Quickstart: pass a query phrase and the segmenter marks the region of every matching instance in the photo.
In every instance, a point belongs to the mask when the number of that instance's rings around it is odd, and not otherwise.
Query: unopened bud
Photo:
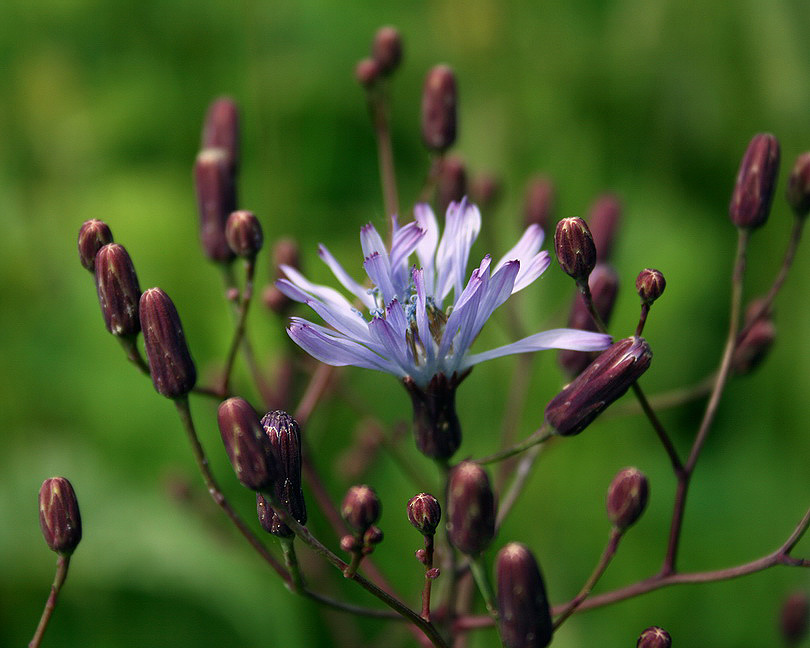
[[[254,258],[261,249],[263,242],[263,234],[261,226],[254,213],[246,210],[238,210],[230,214],[226,223],[225,235],[229,246],[233,253],[244,258]]]
[[[432,495],[425,493],[420,493],[409,500],[407,508],[407,513],[410,523],[424,536],[433,536],[441,518],[441,508],[437,499]]]
[[[272,487],[277,475],[277,470],[269,441],[253,407],[243,399],[235,397],[222,402],[218,409],[217,420],[223,443],[237,478],[242,485],[254,491],[266,490]]]
[[[601,353],[588,367],[549,402],[545,409],[545,418],[557,434],[564,436],[575,435],[582,431],[604,410],[627,391],[649,367],[652,357],[652,351],[644,338],[632,337],[620,340]]]
[[[810,151],[800,155],[797,159],[792,170],[788,181],[786,193],[787,200],[795,214],[799,218],[805,218],[810,212]]]
[[[382,530],[377,527],[372,525],[366,531],[363,535],[363,541],[365,545],[375,545],[381,543],[384,538],[384,534]]]
[[[446,157],[441,161],[437,189],[437,206],[440,213],[445,213],[451,202],[460,202],[467,193],[467,178],[465,165],[463,161],[460,157],[454,155]]]
[[[81,265],[91,272],[94,272],[95,266],[95,257],[99,250],[105,245],[113,242],[113,237],[110,229],[107,224],[100,220],[92,219],[83,223],[79,231],[78,238],[78,249]]]
[[[229,97],[220,97],[212,102],[209,107],[205,119],[201,143],[201,149],[222,149],[226,151],[229,163],[234,173],[239,168],[240,154],[240,125],[239,110],[235,101]]]
[[[427,553],[425,549],[419,549],[415,551],[415,556],[420,563],[425,564],[426,564],[427,560]]]
[[[360,550],[361,546],[361,542],[357,540],[354,536],[350,535],[345,535],[341,538],[340,545],[342,550],[348,553],[352,553]]]
[[[377,31],[374,37],[372,48],[372,57],[378,63],[381,74],[387,76],[393,73],[399,65],[402,58],[402,39],[400,33],[395,27],[389,26],[384,26]]]
[[[672,644],[670,636],[664,629],[656,626],[651,626],[643,631],[639,637],[637,643],[637,648],[670,648]]]
[[[307,513],[302,488],[301,468],[302,462],[301,433],[297,422],[285,411],[279,410],[266,414],[261,420],[261,425],[270,443],[275,461],[277,473],[275,477],[274,492],[276,500],[302,525],[307,522]]]
[[[119,244],[111,243],[100,248],[95,258],[95,277],[98,297],[107,330],[115,336],[135,336],[141,329],[138,314],[138,306],[141,295],[138,279],[131,259],[125,248]]]
[[[461,443],[461,428],[455,406],[455,393],[459,382],[455,379],[448,379],[442,372],[433,376],[426,389],[420,387],[408,376],[402,381],[411,397],[413,409],[413,421],[416,446],[425,455],[432,458],[447,459],[453,455]]]
[[[808,627],[808,619],[810,616],[810,603],[806,594],[802,590],[794,593],[785,600],[782,607],[779,620],[781,633],[787,645],[792,646],[799,644],[807,635]]]
[[[365,533],[371,525],[377,521],[381,514],[381,503],[375,491],[367,485],[357,485],[350,488],[343,500],[341,508],[341,515],[349,526],[360,534]]]
[[[355,70],[355,78],[360,85],[367,89],[372,87],[377,81],[381,74],[379,63],[371,58],[361,59],[356,65]]]
[[[632,467],[621,470],[614,478],[609,487],[606,500],[606,505],[609,521],[620,531],[624,531],[635,523],[642,514],[646,507],[649,491],[648,481],[645,475],[637,469]]]
[[[730,218],[733,224],[740,228],[754,229],[764,224],[769,214],[777,179],[780,157],[780,148],[778,140],[772,134],[757,134],[752,138],[741,162],[729,207]]]
[[[482,211],[487,211],[492,209],[498,202],[500,198],[502,190],[501,182],[493,175],[486,173],[482,173],[474,178],[470,187],[470,194],[474,202],[479,205]]]
[[[776,339],[776,327],[770,316],[766,314],[752,323],[746,325],[746,331],[737,340],[731,361],[733,371],[740,376],[750,373],[762,363],[770,351]]]
[[[666,286],[666,282],[664,276],[659,270],[653,269],[644,269],[638,275],[636,281],[636,290],[640,297],[643,304],[650,305],[662,295]]]
[[[39,492],[39,517],[41,529],[46,542],[50,549],[57,553],[69,555],[75,550],[82,538],[82,530],[80,512],[75,492],[70,482],[65,477],[54,477],[44,481]]]
[[[574,217],[562,219],[557,225],[554,240],[555,251],[559,264],[563,271],[577,281],[586,281],[589,275],[596,265],[596,249],[589,228],[583,219]]]
[[[205,255],[213,262],[230,262],[234,256],[225,237],[225,227],[228,216],[236,209],[236,198],[235,181],[228,151],[222,148],[208,148],[201,151],[196,158],[194,172],[200,224],[200,237]]]
[[[272,534],[277,537],[288,538],[292,537],[296,534],[281,520],[277,513],[261,494],[257,492],[256,495],[257,513],[259,521],[264,530]]]
[[[141,327],[143,331],[145,348],[149,364],[151,377],[156,391],[168,398],[177,398],[185,395],[192,390],[196,382],[196,369],[188,348],[179,316],[173,302],[166,293],[159,288],[151,288],[142,294],[139,306]]]
[[[530,180],[526,188],[524,203],[524,222],[526,227],[536,223],[546,232],[554,214],[555,196],[554,186],[550,178],[543,176],[536,176]]]
[[[598,262],[605,262],[609,260],[621,217],[621,204],[616,196],[609,194],[605,194],[596,199],[589,209],[587,222],[596,248]]]
[[[434,567],[426,571],[425,576],[428,580],[433,580],[437,579],[440,575],[440,568]]]
[[[277,314],[282,316],[286,313],[293,302],[273,283],[265,288],[262,295],[262,301],[267,309]]]
[[[282,265],[287,265],[300,270],[300,255],[298,245],[294,239],[290,238],[280,238],[273,246],[272,251],[273,263],[276,268]]]
[[[449,541],[463,553],[472,556],[478,555],[490,545],[495,535],[495,507],[494,496],[487,473],[479,464],[469,461],[463,461],[455,466],[450,473],[447,491],[447,528]]]
[[[543,579],[536,561],[530,550],[525,545],[518,543],[509,543],[498,552],[495,569],[496,573],[498,616],[499,631],[505,648],[543,648],[551,642],[553,629],[551,614]]]
[[[457,126],[457,92],[455,75],[452,69],[446,65],[437,65],[428,72],[423,89],[422,100],[422,135],[424,143],[428,149],[441,153],[450,147],[455,142]]]

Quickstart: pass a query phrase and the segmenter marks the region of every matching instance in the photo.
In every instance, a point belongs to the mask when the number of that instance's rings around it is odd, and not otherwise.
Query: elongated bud
[[[557,225],[554,240],[555,251],[559,264],[563,271],[577,281],[586,281],[596,263],[596,249],[589,228],[583,219],[575,217],[562,219]]]
[[[278,410],[267,414],[261,420],[262,429],[270,442],[278,473],[275,482],[274,491],[276,500],[301,524],[306,524],[307,518],[307,511],[302,489],[301,467],[302,463],[302,446],[300,428],[295,420],[286,411]]]
[[[445,213],[451,202],[460,202],[467,193],[467,177],[466,168],[463,160],[458,156],[452,155],[444,158],[441,163],[438,181],[437,192],[437,205],[440,213]]]
[[[375,491],[367,485],[357,485],[352,487],[347,491],[341,506],[341,515],[348,525],[361,536],[378,520],[381,514],[381,503]]]
[[[806,218],[810,210],[810,152],[805,152],[798,157],[791,172],[787,186],[786,194],[787,200],[794,212],[797,218]]]
[[[545,411],[545,418],[557,434],[564,436],[575,435],[582,431],[604,410],[627,391],[649,367],[652,357],[652,351],[644,338],[632,337],[620,340],[601,353],[587,368],[547,404]]]
[[[73,553],[82,538],[82,530],[80,512],[75,492],[70,482],[65,477],[54,477],[44,481],[39,492],[39,517],[41,529],[46,542],[50,549],[60,554],[68,555]]]
[[[535,224],[539,225],[544,231],[548,231],[548,226],[552,219],[556,200],[554,186],[550,178],[541,175],[531,179],[526,188],[524,202],[524,223],[526,227]]]
[[[398,67],[401,61],[403,48],[401,35],[395,27],[389,26],[379,28],[375,35],[372,46],[372,58],[378,63],[381,74],[385,76],[391,75]]]
[[[92,219],[83,223],[79,231],[78,238],[78,249],[81,265],[93,274],[95,267],[95,257],[99,250],[105,245],[113,242],[113,237],[110,229],[107,224],[100,220]]]
[[[614,478],[609,487],[606,500],[606,505],[608,517],[613,525],[620,531],[624,531],[635,523],[642,514],[646,507],[649,491],[648,481],[645,475],[637,469],[631,467],[620,470]]]
[[[597,198],[589,209],[587,222],[596,248],[597,262],[605,262],[609,260],[612,252],[614,242],[621,217],[621,204],[616,196],[608,193]]]
[[[233,173],[237,172],[240,161],[240,125],[239,110],[235,101],[229,97],[221,97],[211,102],[206,115],[202,136],[201,149],[223,149],[227,154],[228,161]]]
[[[100,248],[95,258],[95,277],[98,297],[107,330],[115,336],[134,336],[141,330],[138,314],[138,306],[141,295],[138,279],[131,259],[125,248],[119,244],[111,243]]]
[[[450,473],[447,491],[447,525],[449,541],[460,551],[471,556],[477,556],[489,546],[495,535],[495,507],[494,496],[487,473],[480,465],[469,461],[463,461],[455,466]]]
[[[157,392],[168,398],[177,398],[185,395],[192,390],[196,382],[196,369],[188,348],[179,316],[173,302],[166,293],[159,288],[151,288],[143,293],[140,302],[140,321],[144,336],[144,343],[153,383]]]
[[[774,323],[772,309],[767,309],[762,313],[763,299],[757,299],[752,301],[746,310],[745,323],[745,331],[738,337],[732,357],[732,370],[739,375],[745,375],[753,371],[764,361],[771,349],[776,339],[776,328]]]
[[[544,584],[537,562],[529,549],[525,545],[518,543],[510,543],[501,549],[496,558],[496,577],[499,633],[506,648],[543,648],[551,642],[553,628],[550,609]]]
[[[278,537],[287,538],[294,537],[295,533],[285,524],[281,520],[277,513],[261,494],[257,492],[256,497],[257,513],[258,519],[262,527],[265,531]]]
[[[729,207],[730,219],[736,227],[751,229],[759,227],[765,223],[769,214],[777,179],[780,157],[780,148],[778,140],[772,134],[757,134],[752,138],[741,162]]]
[[[408,518],[411,524],[424,536],[433,536],[441,518],[441,508],[437,499],[432,495],[425,493],[420,493],[409,500],[407,510]]]
[[[238,210],[230,214],[226,223],[225,236],[231,251],[238,256],[247,259],[254,258],[261,249],[263,242],[263,234],[261,226],[254,213],[246,210]]]
[[[780,614],[779,624],[782,636],[786,644],[790,646],[798,645],[807,635],[808,627],[808,622],[810,615],[810,603],[806,594],[802,591],[798,591],[789,596],[784,602]]]
[[[380,78],[381,74],[379,63],[372,58],[366,58],[361,60],[356,64],[355,71],[355,78],[360,85],[367,89],[372,88]]]
[[[453,455],[461,444],[461,428],[455,406],[455,395],[459,381],[447,378],[444,374],[440,373],[433,376],[426,389],[421,388],[408,376],[402,381],[411,397],[413,409],[413,422],[416,445],[420,452],[431,458],[447,459]]]
[[[638,275],[636,281],[636,289],[641,299],[642,304],[650,305],[662,295],[665,289],[666,283],[664,276],[659,270],[653,269],[644,269]]]
[[[637,643],[637,648],[670,648],[672,644],[670,636],[664,629],[656,626],[651,626],[643,631],[639,637]]]
[[[488,173],[481,173],[474,178],[470,186],[470,194],[474,202],[478,205],[482,212],[490,211],[496,206],[500,199],[502,191],[502,187],[501,183],[497,177]]]
[[[250,404],[237,396],[222,402],[218,408],[217,422],[226,451],[237,478],[243,486],[255,491],[271,488],[277,475],[277,470],[269,440],[264,431],[257,414]]]
[[[200,223],[200,237],[204,253],[211,261],[224,263],[232,260],[233,253],[228,245],[225,235],[225,227],[228,216],[236,209],[236,200],[235,181],[228,151],[222,148],[208,148],[201,151],[196,158],[194,173]]]
[[[298,244],[293,238],[279,238],[273,246],[272,251],[273,262],[277,276],[280,276],[278,269],[280,265],[287,265],[300,270],[300,256]]]
[[[450,147],[455,142],[457,127],[457,91],[455,75],[452,69],[446,65],[437,65],[428,72],[423,89],[422,100],[422,135],[424,143],[428,149],[441,153]]]

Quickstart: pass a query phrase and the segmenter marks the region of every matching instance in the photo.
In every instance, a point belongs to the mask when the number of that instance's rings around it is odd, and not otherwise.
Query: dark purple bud
[[[613,525],[620,531],[624,531],[635,523],[646,508],[649,491],[648,481],[645,475],[637,469],[631,467],[620,470],[614,478],[609,487],[606,500],[606,505],[608,517]]]
[[[505,648],[543,648],[551,643],[553,628],[550,609],[542,576],[535,558],[525,545],[518,543],[510,543],[500,550],[496,558],[496,577],[499,632]]]
[[[758,367],[766,358],[776,339],[776,328],[770,312],[767,311],[752,323],[750,317],[746,318],[746,329],[738,339],[732,356],[732,370],[739,375],[746,375]],[[758,300],[752,304],[759,313]]]
[[[426,389],[419,387],[410,377],[406,377],[403,382],[412,400],[415,441],[418,449],[425,455],[432,458],[447,459],[453,455],[461,443],[461,428],[455,406],[455,393],[460,380],[447,378],[442,372],[433,376]]]
[[[286,412],[279,410],[266,414],[261,421],[261,425],[271,445],[277,471],[274,489],[275,498],[301,525],[306,524],[307,514],[302,488],[301,468],[302,462],[301,436],[300,429],[296,421]]]
[[[263,429],[257,414],[250,404],[237,396],[222,402],[218,408],[217,422],[226,451],[237,478],[242,485],[255,491],[271,489],[278,474],[269,440]]]
[[[469,461],[463,461],[455,466],[450,473],[447,490],[447,528],[450,542],[463,553],[473,556],[480,554],[490,545],[495,535],[495,507],[494,496],[487,473],[479,464]]]
[[[589,209],[587,222],[596,248],[598,262],[605,262],[609,260],[621,216],[621,204],[616,196],[610,194],[606,194],[596,199]]]
[[[138,279],[131,259],[125,248],[119,244],[111,243],[100,248],[95,258],[95,277],[98,297],[107,330],[115,336],[135,336],[141,329],[138,314],[138,306],[141,295]]]
[[[95,271],[95,257],[101,247],[113,242],[113,237],[110,229],[107,224],[100,220],[92,219],[83,223],[79,231],[78,238],[78,249],[81,265],[91,272]]]
[[[173,302],[166,293],[159,288],[151,288],[143,293],[140,300],[140,321],[144,336],[144,343],[154,387],[159,393],[168,398],[178,398],[184,396],[193,389],[196,382],[196,369],[188,348],[179,316]]]
[[[636,289],[641,299],[642,304],[650,305],[662,295],[666,286],[666,282],[663,274],[659,270],[647,268],[641,271],[637,277],[636,282]]]
[[[425,549],[419,549],[415,551],[415,556],[420,563],[425,564],[427,563],[427,553]]]
[[[810,603],[806,594],[801,591],[797,591],[787,598],[783,604],[780,615],[780,627],[781,633],[787,645],[792,646],[799,644],[807,635],[808,627],[808,619],[810,616]]]
[[[201,149],[222,149],[226,151],[229,164],[234,174],[238,168],[240,160],[240,122],[238,106],[231,97],[220,97],[211,103],[208,109],[204,124],[201,143]]]
[[[348,553],[353,553],[359,551],[362,547],[362,543],[355,538],[354,536],[350,535],[344,535],[340,541],[340,545],[342,550]]]
[[[200,223],[200,237],[205,255],[213,262],[230,262],[233,258],[233,253],[228,245],[225,235],[225,227],[228,216],[236,209],[236,199],[235,182],[228,152],[222,148],[208,148],[201,151],[196,158],[194,173]]]
[[[795,214],[799,218],[805,218],[810,212],[810,151],[800,155],[797,159],[791,172],[788,182],[786,193],[787,200]]]
[[[780,148],[778,140],[772,134],[757,134],[752,138],[741,162],[729,208],[730,219],[736,227],[753,229],[763,225],[769,214],[777,179],[780,157]]]
[[[447,156],[441,161],[437,188],[437,206],[440,214],[444,214],[451,202],[460,202],[467,193],[467,178],[465,165],[462,159],[457,156]]]
[[[382,530],[377,527],[372,525],[366,531],[363,535],[363,543],[368,546],[377,544],[381,543],[384,538],[384,534]]]
[[[428,579],[433,580],[437,579],[440,575],[440,568],[434,567],[426,571],[425,576]]]
[[[257,492],[256,497],[257,513],[259,521],[264,530],[272,534],[277,537],[288,538],[293,537],[295,534],[281,519],[272,507],[261,494]]]
[[[586,281],[589,275],[596,265],[596,249],[589,228],[583,219],[574,217],[562,219],[557,225],[554,240],[555,251],[559,264],[563,271],[577,281]]]
[[[662,628],[655,626],[651,626],[643,631],[639,637],[637,643],[637,648],[670,648],[672,642],[669,634]]]
[[[530,180],[526,187],[524,203],[524,222],[526,227],[536,223],[546,232],[553,216],[555,201],[555,190],[551,179],[545,176],[536,176]]]
[[[233,253],[244,258],[254,258],[261,249],[263,242],[263,234],[261,226],[253,211],[239,210],[230,214],[226,223],[225,235],[229,246]]]
[[[371,58],[361,59],[356,65],[355,70],[355,77],[359,84],[368,90],[375,85],[381,74],[379,63]]]
[[[341,515],[352,529],[362,535],[378,520],[381,514],[381,503],[373,489],[366,485],[357,485],[350,488],[343,500],[341,507]]]
[[[401,35],[395,27],[389,26],[384,26],[377,31],[374,37],[372,48],[372,56],[379,66],[380,71],[382,75],[388,76],[394,72],[401,62],[403,48]]]
[[[44,481],[39,492],[39,517],[41,529],[46,542],[51,550],[60,554],[68,555],[73,553],[82,538],[82,530],[80,512],[75,492],[70,482],[65,477],[54,477]]]
[[[446,65],[437,65],[428,72],[425,80],[422,97],[422,135],[424,143],[428,149],[440,153],[444,152],[455,142],[457,127],[457,91],[455,75],[452,69]]]
[[[498,202],[502,192],[502,187],[500,181],[494,176],[487,173],[483,173],[475,177],[470,187],[470,194],[476,204],[478,204],[482,211],[490,211]]]
[[[631,337],[616,342],[603,352],[578,376],[547,404],[544,417],[558,435],[567,436],[578,434],[583,430],[604,410],[627,391],[649,367],[652,357],[651,349],[645,339],[638,337]]]
[[[425,493],[420,493],[409,500],[407,508],[408,519],[413,526],[424,536],[433,536],[441,518],[441,508],[437,499],[432,495]]]

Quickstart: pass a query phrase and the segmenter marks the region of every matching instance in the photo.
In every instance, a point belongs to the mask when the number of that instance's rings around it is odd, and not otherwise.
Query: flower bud
[[[157,392],[168,398],[177,398],[185,395],[192,390],[196,382],[196,369],[188,348],[179,316],[173,302],[166,293],[159,288],[151,288],[142,294],[139,305],[140,321],[144,336],[144,343],[153,383]]]
[[[271,445],[277,471],[274,489],[275,498],[301,525],[306,524],[307,514],[302,488],[301,468],[302,462],[301,438],[300,429],[296,421],[286,412],[279,410],[266,414],[261,421],[261,425]]]
[[[277,240],[272,249],[273,264],[277,270],[282,265],[287,265],[300,270],[300,255],[298,245],[294,239],[290,238],[282,238]]]
[[[395,27],[389,26],[385,26],[377,30],[372,45],[372,58],[379,64],[380,73],[385,76],[389,76],[396,70],[400,63],[402,58],[402,39],[400,33]]]
[[[371,525],[377,521],[381,514],[381,503],[375,491],[367,485],[357,485],[350,488],[343,500],[341,507],[341,515],[350,527],[361,535],[365,533]]]
[[[65,477],[54,477],[44,481],[39,492],[39,517],[41,529],[46,542],[51,550],[60,554],[71,555],[82,539],[82,530],[80,512],[75,492],[70,482]]]
[[[277,477],[277,470],[269,440],[264,431],[255,410],[243,399],[235,397],[222,402],[218,408],[217,422],[226,451],[237,478],[242,485],[254,491],[266,490],[272,487]]]
[[[749,374],[761,364],[767,356],[776,339],[776,327],[770,316],[765,314],[754,322],[746,325],[746,330],[737,340],[732,357],[732,370],[739,375]]]
[[[455,466],[450,473],[447,491],[447,525],[449,541],[460,551],[471,556],[476,556],[485,550],[494,539],[495,531],[495,507],[494,496],[487,473],[479,464],[469,461],[463,461]]]
[[[107,330],[115,336],[134,336],[142,329],[138,318],[138,305],[141,294],[138,279],[131,259],[125,248],[119,244],[111,243],[100,248],[95,258],[95,277],[98,297]]]
[[[616,195],[606,194],[596,199],[589,209],[588,224],[596,249],[598,262],[605,262],[609,260],[611,254],[621,215],[621,205]]]
[[[212,102],[209,107],[205,119],[201,143],[201,149],[223,149],[227,154],[228,162],[233,174],[238,169],[240,160],[240,122],[238,106],[231,97],[220,97]]]
[[[764,224],[769,214],[777,178],[780,158],[780,148],[778,140],[772,134],[757,134],[752,138],[741,162],[729,207],[730,219],[736,227],[754,229]]]
[[[381,74],[379,63],[371,58],[361,59],[356,65],[355,70],[355,77],[358,83],[365,88],[368,89],[374,86]]]
[[[797,159],[791,172],[788,182],[786,193],[787,200],[794,212],[797,218],[805,218],[810,212],[810,151],[800,155]]]
[[[792,646],[799,644],[807,635],[808,627],[808,618],[810,615],[810,603],[806,594],[801,591],[797,591],[787,598],[783,604],[780,615],[780,628],[783,639],[787,645]]]
[[[285,524],[281,520],[277,513],[261,494],[257,492],[256,497],[257,513],[259,521],[263,529],[277,537],[287,538],[294,537],[295,533]]]
[[[441,161],[437,188],[437,206],[440,213],[444,214],[451,202],[460,202],[467,193],[467,178],[465,165],[462,159],[458,156],[447,156]]]
[[[672,642],[669,634],[662,628],[655,626],[651,626],[643,631],[639,637],[637,643],[637,648],[670,648]]]
[[[636,282],[636,289],[641,299],[642,304],[650,305],[662,295],[666,286],[666,282],[663,274],[659,270],[647,268],[641,271],[637,277]]]
[[[402,380],[412,400],[415,441],[420,452],[431,458],[446,459],[453,455],[461,444],[461,428],[455,406],[455,396],[458,383],[457,379],[448,379],[442,372],[433,376],[426,389],[420,388],[409,376]]]
[[[501,182],[495,176],[488,173],[482,173],[474,178],[470,187],[470,194],[474,202],[479,206],[482,211],[487,211],[492,210],[499,201],[502,190]]]
[[[366,531],[363,535],[363,541],[364,545],[368,546],[375,545],[381,543],[384,538],[384,534],[382,530],[377,527],[372,525]]]
[[[107,224],[100,220],[92,219],[83,223],[79,231],[78,238],[78,249],[81,265],[91,272],[95,271],[95,258],[100,248],[105,245],[113,242],[113,237],[110,229]]]
[[[238,256],[249,259],[255,257],[262,247],[263,241],[263,234],[261,226],[253,211],[239,210],[230,214],[226,223],[225,236],[231,251]]]
[[[543,648],[551,643],[553,628],[550,609],[542,576],[534,556],[525,545],[518,543],[510,543],[501,549],[496,558],[496,577],[499,632],[505,648]]]
[[[596,263],[596,250],[591,233],[585,221],[580,218],[574,217],[562,219],[557,225],[554,240],[555,251],[559,264],[563,271],[577,281],[586,281]]]
[[[437,65],[428,72],[423,89],[422,100],[422,137],[427,148],[438,153],[444,152],[455,142],[457,126],[457,91],[455,75],[452,69],[446,65]]]
[[[543,176],[536,176],[527,184],[524,201],[524,223],[526,227],[536,223],[546,232],[554,212],[555,196],[554,186],[550,178]]]
[[[582,431],[604,410],[627,391],[649,367],[652,357],[651,349],[645,339],[638,337],[631,337],[616,342],[598,356],[587,368],[547,404],[545,411],[545,418],[557,434],[564,436],[575,435]]]
[[[420,493],[409,500],[407,508],[407,514],[410,522],[423,536],[433,536],[441,518],[441,509],[438,500],[432,495],[425,493]]]
[[[637,521],[646,507],[649,492],[648,481],[645,475],[637,469],[632,467],[623,469],[617,473],[609,487],[606,500],[607,515],[614,527],[623,532]]]
[[[200,237],[205,255],[213,262],[228,262],[232,260],[233,253],[228,245],[225,235],[225,225],[228,217],[236,208],[236,198],[235,181],[228,151],[222,148],[206,148],[199,153],[196,159],[194,173],[200,223]]]

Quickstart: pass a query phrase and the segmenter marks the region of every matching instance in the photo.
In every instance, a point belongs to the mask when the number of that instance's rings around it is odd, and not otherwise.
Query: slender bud
[[[492,210],[499,201],[502,191],[501,183],[496,176],[487,173],[482,173],[474,178],[470,187],[470,194],[473,200],[480,208],[482,212]]]
[[[271,445],[277,471],[274,489],[275,498],[301,525],[306,524],[307,514],[302,488],[301,468],[302,462],[300,429],[296,421],[285,411],[279,410],[266,414],[261,421],[261,425]]]
[[[113,237],[110,229],[107,224],[100,220],[92,219],[83,223],[79,231],[78,238],[78,249],[81,265],[92,273],[95,269],[95,258],[97,253],[103,246],[113,242]]]
[[[441,518],[441,509],[438,500],[432,495],[425,493],[420,493],[409,500],[407,510],[408,518],[411,524],[424,536],[433,536]]]
[[[364,534],[379,518],[381,514],[381,503],[375,491],[367,485],[357,485],[350,488],[343,500],[341,507],[341,515],[350,527],[360,535]]]
[[[540,175],[531,179],[526,187],[524,203],[524,222],[526,227],[535,224],[539,225],[544,231],[548,231],[548,226],[552,219],[556,200],[554,186],[550,178]]]
[[[298,245],[294,239],[290,238],[281,238],[274,244],[272,249],[273,263],[278,274],[278,267],[282,265],[287,265],[300,270],[300,255]]]
[[[627,391],[649,367],[652,357],[652,351],[644,338],[632,337],[620,340],[601,353],[587,368],[547,404],[545,411],[545,419],[559,435],[568,436],[580,433],[604,410]]]
[[[115,336],[132,336],[137,334],[141,328],[138,317],[138,305],[141,294],[138,279],[131,259],[125,248],[119,244],[111,243],[100,248],[95,258],[95,277],[98,297],[107,330]]]
[[[623,469],[617,473],[609,487],[606,500],[607,515],[614,527],[623,532],[635,523],[642,514],[646,507],[649,491],[648,481],[645,475],[637,469],[632,467]]]
[[[437,191],[437,204],[439,212],[444,214],[451,202],[460,202],[467,193],[467,177],[465,164],[459,156],[447,156],[441,162],[438,180]]]
[[[616,196],[608,193],[597,198],[589,209],[588,223],[596,249],[598,262],[605,262],[609,260],[621,217],[621,204]]]
[[[395,27],[389,26],[379,28],[375,35],[372,46],[372,58],[378,63],[381,74],[385,76],[389,76],[396,70],[400,63],[402,58],[402,39],[400,33]]]
[[[563,271],[577,281],[586,281],[596,263],[596,249],[589,228],[583,219],[575,217],[562,219],[557,225],[554,240],[555,251],[559,264]]]
[[[780,615],[780,627],[781,633],[787,645],[792,646],[799,644],[807,635],[808,627],[808,619],[810,616],[810,603],[806,594],[801,591],[797,591],[787,598],[783,604]]]
[[[194,173],[200,223],[200,237],[205,255],[213,262],[228,262],[232,260],[233,253],[228,245],[225,235],[225,225],[228,217],[236,208],[236,198],[235,181],[228,151],[222,148],[206,148],[199,153],[196,159]]]
[[[637,277],[636,282],[636,289],[641,299],[642,304],[650,305],[662,295],[666,286],[666,282],[663,274],[659,270],[647,268],[641,271]]]
[[[226,151],[229,164],[234,174],[238,168],[240,160],[240,125],[239,110],[235,101],[229,97],[220,97],[212,102],[209,107],[205,119],[201,143],[201,149],[222,149]]]
[[[651,626],[643,631],[639,637],[637,643],[637,648],[670,648],[672,644],[670,636],[664,629],[656,626]]]
[[[295,533],[285,524],[282,521],[278,514],[261,494],[257,492],[256,497],[257,515],[262,528],[267,532],[272,534],[277,537],[287,538],[294,537]]]
[[[786,193],[787,200],[794,212],[797,218],[805,218],[810,212],[810,152],[805,152],[798,157],[795,163],[789,178]]]
[[[222,402],[218,409],[217,420],[222,439],[231,464],[240,483],[247,488],[256,491],[272,488],[278,472],[273,456],[269,440],[266,436],[255,410],[243,399],[235,397]]]
[[[363,543],[368,547],[381,543],[384,538],[384,534],[382,530],[372,524],[366,531],[363,535]]]
[[[140,300],[140,321],[144,336],[144,343],[153,383],[157,392],[168,398],[176,398],[184,396],[193,389],[196,382],[196,369],[188,348],[179,316],[173,302],[166,293],[159,288],[151,288],[143,293]]]
[[[500,550],[496,559],[496,576],[499,632],[505,648],[543,648],[551,643],[553,628],[549,604],[542,576],[535,558],[525,545],[518,543],[510,543]]]
[[[461,428],[455,406],[456,389],[460,381],[456,378],[448,379],[442,372],[433,376],[426,389],[421,388],[408,376],[402,381],[412,399],[415,441],[420,452],[431,458],[446,459],[453,455],[461,444]]]
[[[761,311],[761,300],[754,300],[748,308],[745,320],[745,329],[742,335],[738,337],[732,357],[732,370],[739,375],[746,375],[758,367],[766,358],[776,339],[776,329],[770,309],[763,313],[753,322],[751,318]]]
[[[41,529],[46,542],[51,550],[60,554],[69,555],[75,550],[82,538],[82,530],[80,512],[75,492],[70,482],[65,477],[54,477],[44,481],[39,492],[39,517]]]
[[[778,173],[780,157],[780,148],[778,140],[772,134],[757,134],[752,138],[741,162],[729,207],[730,220],[736,227],[752,229],[762,226],[769,215]]]
[[[231,251],[238,256],[249,259],[255,257],[262,247],[263,241],[263,234],[261,226],[254,213],[246,210],[238,210],[230,214],[226,223],[225,236]]]
[[[358,83],[365,88],[368,89],[374,86],[381,74],[379,63],[371,58],[361,59],[356,65],[355,70],[355,77]]]
[[[479,464],[469,461],[463,461],[455,466],[450,473],[447,491],[447,525],[449,541],[460,551],[471,556],[477,556],[489,546],[495,535],[495,507],[494,496],[487,473]]]
[[[455,143],[457,127],[457,91],[455,75],[452,69],[446,65],[437,65],[428,72],[423,89],[422,102],[422,137],[427,148],[435,152],[442,153]]]

